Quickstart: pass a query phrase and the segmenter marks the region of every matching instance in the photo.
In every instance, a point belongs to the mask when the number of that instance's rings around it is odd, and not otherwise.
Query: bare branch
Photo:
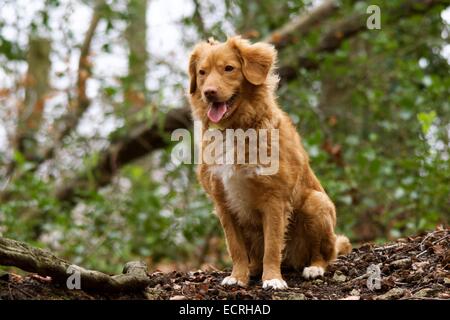
[[[69,112],[56,122],[64,123],[63,129],[57,133],[55,140],[52,146],[45,150],[42,158],[37,162],[39,164],[49,159],[53,156],[55,151],[59,146],[64,138],[72,132],[77,126],[83,114],[88,108],[90,104],[90,101],[86,93],[86,85],[91,73],[90,68],[91,66],[89,58],[92,42],[96,32],[97,28],[102,16],[101,11],[105,1],[99,1],[94,11],[87,31],[86,32],[85,37],[80,49],[80,56],[78,61],[77,90],[76,99],[73,101],[69,101]]]
[[[90,173],[95,177],[95,181],[90,181],[86,175],[82,175],[69,182],[63,183],[56,193],[56,197],[60,200],[69,202],[73,201],[77,190],[85,190],[90,187],[100,187],[109,184],[116,173],[122,166],[150,153],[156,150],[166,147],[169,142],[169,135],[174,130],[180,128],[190,128],[192,124],[190,109],[187,107],[170,110],[165,117],[164,123],[161,125],[157,122],[151,126],[144,124],[135,129],[129,137],[125,137],[110,145],[107,149],[102,152],[100,160]]]

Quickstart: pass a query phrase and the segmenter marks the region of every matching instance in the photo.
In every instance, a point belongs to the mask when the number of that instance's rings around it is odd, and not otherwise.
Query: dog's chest
[[[234,213],[236,214],[240,222],[245,224],[249,223],[254,224],[253,216],[255,212],[256,203],[258,198],[255,192],[255,179],[259,174],[259,169],[257,166],[237,169],[237,167],[233,165],[218,165],[211,168],[211,172],[217,177],[221,179],[224,189],[228,208]]]

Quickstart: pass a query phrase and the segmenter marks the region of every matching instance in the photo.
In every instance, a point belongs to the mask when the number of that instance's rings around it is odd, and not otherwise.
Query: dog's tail
[[[349,254],[352,250],[352,246],[349,240],[346,236],[342,235],[337,235],[335,245],[337,256]]]

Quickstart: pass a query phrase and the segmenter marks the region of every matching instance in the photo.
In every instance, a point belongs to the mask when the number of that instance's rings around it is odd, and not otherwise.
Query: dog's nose
[[[204,93],[205,97],[209,100],[215,100],[217,97],[217,89],[210,87],[206,88],[205,87]]]

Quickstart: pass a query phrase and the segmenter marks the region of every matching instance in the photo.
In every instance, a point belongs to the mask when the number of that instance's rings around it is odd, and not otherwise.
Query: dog
[[[310,279],[322,276],[328,264],[340,254],[348,254],[351,250],[351,245],[347,237],[335,234],[336,216],[335,207],[309,165],[309,159],[294,125],[287,114],[278,106],[275,94],[279,79],[275,71],[277,52],[272,45],[262,42],[253,44],[239,36],[234,36],[221,43],[211,39],[196,45],[191,53],[189,63],[189,99],[194,120],[202,123],[202,134],[211,128],[223,131],[230,129],[254,130],[259,131],[263,129],[278,130],[278,171],[270,175],[259,174],[261,166],[240,164],[216,164],[200,163],[197,169],[197,179],[214,203],[215,211],[223,228],[229,253],[233,263],[231,275],[223,279],[222,285],[248,286],[250,276],[262,276],[263,289],[284,289],[288,287],[281,274],[281,266],[301,270],[304,278]],[[211,142],[201,141],[206,145]],[[269,143],[269,150],[274,146]]]

